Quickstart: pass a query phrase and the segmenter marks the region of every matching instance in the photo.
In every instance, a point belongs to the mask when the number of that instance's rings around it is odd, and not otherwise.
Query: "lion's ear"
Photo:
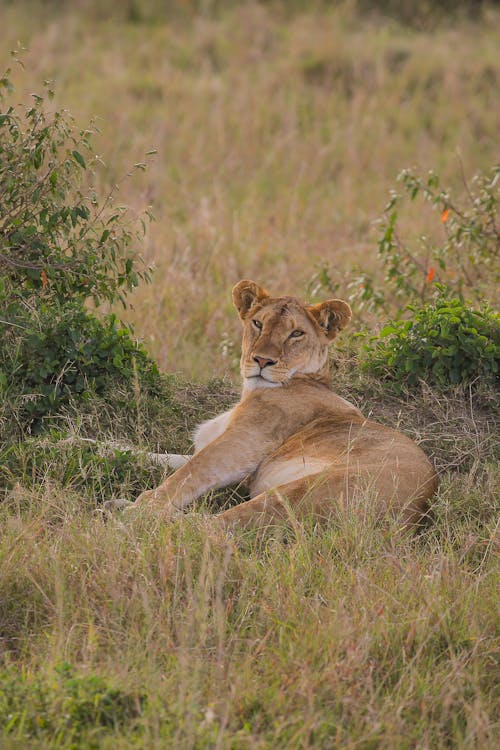
[[[352,316],[352,312],[348,303],[342,300],[337,299],[333,299],[307,308],[310,313],[326,335],[328,339],[333,340],[341,330],[347,326]]]
[[[249,311],[256,303],[260,302],[264,299],[270,297],[264,289],[254,282],[250,280],[243,280],[237,283],[232,291],[232,298],[241,318],[244,319]]]

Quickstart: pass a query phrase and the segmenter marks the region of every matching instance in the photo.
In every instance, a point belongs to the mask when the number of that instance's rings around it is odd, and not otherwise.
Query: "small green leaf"
[[[76,162],[84,169],[86,169],[86,164],[84,158],[79,151],[73,149],[72,154],[72,155]]]

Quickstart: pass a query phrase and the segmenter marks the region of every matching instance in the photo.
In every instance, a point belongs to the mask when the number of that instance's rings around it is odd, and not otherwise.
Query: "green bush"
[[[422,379],[437,387],[469,382],[479,376],[494,379],[498,377],[500,353],[500,318],[488,307],[500,283],[500,239],[498,210],[500,205],[500,165],[495,165],[486,173],[477,175],[465,188],[465,199],[456,198],[450,189],[442,186],[438,175],[431,171],[424,177],[406,169],[397,177],[403,188],[392,193],[381,220],[382,231],[378,243],[378,255],[384,277],[361,271],[347,284],[351,291],[349,298],[355,310],[362,329],[361,336],[367,341],[366,327],[372,322],[363,318],[363,311],[384,313],[389,322],[377,337],[371,337],[365,345],[364,369],[397,383],[413,385]],[[406,238],[404,223],[405,210],[418,201],[429,205],[442,229],[442,239],[437,241],[425,236]],[[341,282],[329,266],[322,266],[310,281],[310,292],[314,295],[326,291],[333,296],[341,293]],[[478,308],[473,309],[467,300]]]
[[[62,305],[53,299],[52,304],[40,304],[33,314],[21,306],[12,305],[7,309],[11,325],[0,328],[0,392],[5,398],[18,399],[19,420],[34,429],[39,429],[43,417],[55,413],[72,400],[84,400],[104,393],[113,379],[132,384],[135,379],[141,388],[153,391],[160,389],[160,375],[156,366],[142,346],[134,340],[113,314],[99,319],[82,308],[78,302]]]
[[[145,230],[144,220],[130,220],[125,208],[114,205],[115,189],[102,200],[90,185],[93,166],[100,162],[91,145],[95,128],[78,130],[66,110],[49,111],[52,92],[46,81],[47,95],[33,95],[33,102],[24,107],[12,103],[13,89],[8,68],[0,80],[0,310],[0,395],[16,407],[10,410],[21,429],[41,430],[44,416],[55,414],[63,405],[102,394],[113,379],[123,384],[158,390],[160,377],[155,364],[113,314],[100,318],[88,311],[88,303],[126,303],[126,296],[142,279],[149,280],[149,272],[138,253],[137,246]]]
[[[360,272],[350,283],[351,299],[360,308],[380,310],[397,317],[402,316],[408,304],[421,305],[432,299],[447,297],[471,298],[478,303],[489,300],[500,284],[500,224],[498,215],[500,203],[500,165],[495,165],[487,173],[476,175],[466,189],[466,198],[462,201],[453,196],[451,189],[441,186],[439,175],[431,171],[424,178],[410,170],[403,170],[398,177],[403,189],[392,193],[381,220],[382,232],[378,242],[378,256],[384,272],[383,285],[371,274]],[[405,209],[416,200],[427,204],[438,214],[437,219],[443,230],[443,238],[440,242],[425,236],[406,238],[403,218]]]
[[[52,112],[48,109],[53,92],[45,81],[46,95],[32,94],[33,100],[25,107],[13,105],[13,87],[10,80],[10,72],[8,68],[0,79],[0,272],[6,290],[15,298],[21,297],[36,303],[39,297],[65,302],[92,298],[97,306],[104,301],[125,303],[126,294],[137,285],[141,278],[148,278],[148,272],[136,248],[146,225],[129,219],[126,209],[115,204],[116,188],[102,200],[90,185],[93,167],[101,161],[92,148],[92,136],[97,132],[94,127],[78,130],[69,114],[65,109]],[[134,168],[144,168],[145,164],[137,164]]]
[[[356,320],[361,327],[372,324],[374,314],[396,319],[407,317],[408,305],[420,307],[433,300],[469,299],[479,306],[486,302],[495,303],[500,282],[500,165],[494,165],[487,172],[476,175],[464,188],[464,195],[457,197],[450,188],[441,185],[440,177],[432,170],[424,177],[409,169],[403,170],[397,177],[402,189],[391,191],[390,199],[379,221],[381,231],[377,244],[380,273],[357,268],[342,277],[336,268],[327,263],[320,265],[308,284],[308,292],[313,297],[345,295],[348,288],[347,297],[355,310]],[[435,226],[441,229],[432,237],[425,235],[409,236],[405,224],[407,211],[415,210],[416,206],[422,209],[429,208],[435,213]]]
[[[423,379],[431,385],[440,387],[466,382],[478,377],[497,378],[499,373],[500,353],[500,315],[485,307],[481,310],[470,309],[460,299],[444,296],[420,308],[408,307],[413,313],[412,319],[389,322],[381,331],[379,337],[373,338],[365,346],[366,354],[364,366],[373,373],[400,383],[412,385]]]

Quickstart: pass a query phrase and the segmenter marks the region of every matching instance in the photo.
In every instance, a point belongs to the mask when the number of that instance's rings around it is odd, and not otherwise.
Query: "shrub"
[[[450,189],[441,187],[439,176],[431,172],[424,178],[406,169],[398,177],[402,190],[393,192],[381,219],[382,233],[378,242],[378,256],[383,270],[383,283],[373,274],[361,271],[347,284],[351,291],[349,298],[354,307],[362,328],[366,326],[362,311],[382,312],[391,320],[381,331],[380,338],[372,337],[365,345],[364,368],[399,383],[415,384],[420,378],[435,386],[467,382],[477,376],[494,377],[498,374],[500,353],[499,318],[486,304],[492,300],[500,283],[500,237],[498,216],[500,176],[500,166],[496,165],[489,172],[476,176],[466,188],[466,201],[455,200]],[[401,210],[416,200],[422,200],[438,213],[438,220],[443,229],[445,239],[439,242],[424,235],[406,241]],[[329,266],[322,266],[310,281],[310,292],[314,295],[326,291],[333,296],[341,293],[341,283]],[[471,300],[480,309],[472,310],[466,300]]]
[[[40,419],[54,413],[72,399],[85,399],[102,394],[113,379],[131,383],[136,379],[140,386],[149,390],[158,390],[160,376],[157,367],[140,344],[132,339],[129,333],[112,314],[100,319],[84,310],[78,302],[62,306],[54,300],[52,304],[40,304],[34,315],[22,307],[10,311],[10,325],[0,330],[0,390],[6,398],[18,399],[19,419],[34,429],[41,427]]]
[[[104,301],[125,303],[126,294],[138,284],[139,279],[148,277],[148,272],[136,248],[146,225],[129,220],[126,209],[115,205],[115,188],[103,201],[86,182],[92,175],[92,166],[100,162],[92,147],[92,136],[98,131],[93,127],[78,131],[68,111],[60,110],[50,113],[46,106],[46,98],[50,101],[54,93],[46,81],[47,97],[33,94],[33,102],[25,107],[11,105],[13,89],[8,68],[0,79],[0,270],[6,290],[15,298],[36,299],[40,296],[62,302],[91,299],[98,305]],[[145,164],[136,164],[135,169],[144,168]]]
[[[445,295],[419,308],[409,307],[413,314],[412,319],[389,322],[381,331],[379,337],[374,338],[365,346],[366,352],[365,367],[377,375],[389,378],[399,383],[415,384],[421,379],[434,386],[446,386],[472,380],[477,377],[498,378],[500,358],[500,315],[485,307],[481,310],[470,309],[458,298],[449,298]]]
[[[95,129],[78,130],[67,112],[47,110],[53,94],[47,81],[47,97],[33,95],[33,102],[25,108],[8,103],[13,91],[9,68],[0,79],[0,309],[0,395],[17,405],[16,420],[23,429],[39,430],[43,425],[42,418],[55,413],[71,400],[84,400],[103,393],[110,379],[154,389],[159,387],[159,374],[155,364],[113,314],[99,319],[87,309],[89,300],[97,306],[104,302],[126,304],[126,296],[142,279],[149,280],[149,273],[136,248],[145,230],[145,221],[131,221],[125,208],[114,205],[115,189],[102,200],[89,185],[93,165],[99,161],[91,146]],[[144,168],[145,164],[136,164],[135,169]]]
[[[378,242],[378,254],[384,273],[383,286],[370,274],[361,271],[350,284],[352,299],[360,307],[383,310],[392,316],[401,317],[409,304],[421,305],[432,299],[447,297],[471,298],[478,303],[490,299],[500,283],[500,224],[498,214],[500,202],[500,165],[494,165],[489,172],[475,176],[470,185],[466,185],[466,199],[461,202],[455,199],[450,188],[441,187],[439,176],[432,171],[424,178],[410,170],[403,170],[398,177],[402,190],[393,192],[381,218],[382,232]],[[426,202],[437,212],[444,231],[444,240],[440,242],[423,235],[406,241],[400,213],[407,204],[418,200]]]
[[[445,295],[450,297],[470,298],[479,303],[486,299],[491,301],[500,283],[500,219],[498,215],[500,202],[500,165],[495,165],[486,172],[475,176],[465,187],[465,198],[456,198],[450,188],[441,186],[440,177],[432,170],[424,178],[410,169],[403,170],[396,179],[402,186],[402,190],[393,190],[379,222],[382,230],[378,240],[378,256],[383,276],[360,269],[353,275],[349,270],[349,279],[342,278],[328,263],[321,264],[309,283],[309,292],[314,296],[325,293],[334,294],[345,293],[345,286],[350,290],[349,298],[359,313],[363,310],[384,312],[392,317],[400,317],[405,314],[408,304],[418,305]],[[429,205],[437,214],[436,221],[443,231],[442,239],[425,235],[407,238],[404,225],[405,211],[418,201]]]

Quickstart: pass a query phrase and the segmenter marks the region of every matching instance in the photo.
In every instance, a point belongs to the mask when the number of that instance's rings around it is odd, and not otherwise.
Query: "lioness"
[[[221,525],[264,526],[289,517],[326,519],[336,504],[353,508],[370,503],[376,512],[396,511],[404,525],[415,523],[427,509],[427,503],[437,488],[437,477],[429,461],[421,449],[405,435],[366,419],[356,407],[334,393],[331,388],[328,349],[330,343],[350,321],[351,309],[345,301],[334,299],[313,306],[289,296],[272,297],[261,287],[251,280],[242,280],[233,289],[233,300],[243,324],[241,367],[243,386],[241,399],[235,407],[198,427],[195,434],[195,453],[192,457],[167,454],[164,459],[175,471],[159,487],[141,494],[135,504],[147,504],[165,516],[180,511],[209,490],[246,480],[252,498],[214,517]]]

